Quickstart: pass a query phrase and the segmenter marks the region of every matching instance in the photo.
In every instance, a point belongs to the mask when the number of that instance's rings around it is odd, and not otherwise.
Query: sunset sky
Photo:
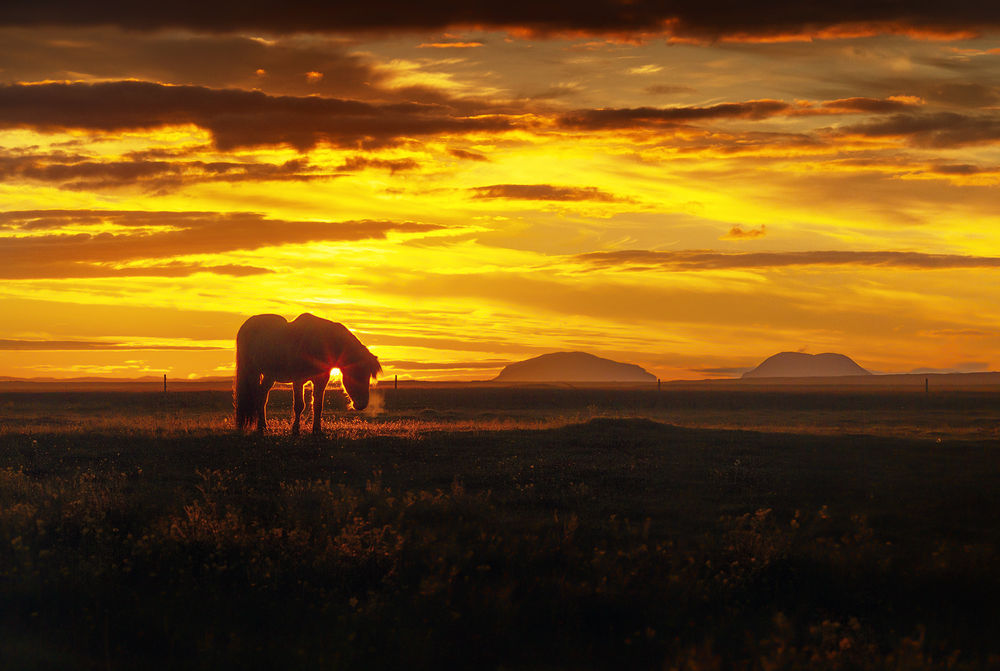
[[[664,379],[734,376],[778,351],[842,352],[873,372],[1000,370],[1000,4],[960,2],[738,3],[670,2],[416,2],[310,3],[183,2],[167,4],[14,0],[0,7],[0,376],[215,376],[232,374],[235,331],[249,315],[272,312],[291,318],[305,311],[344,323],[379,357],[389,379],[489,379],[506,363],[553,351],[579,350],[640,365]]]

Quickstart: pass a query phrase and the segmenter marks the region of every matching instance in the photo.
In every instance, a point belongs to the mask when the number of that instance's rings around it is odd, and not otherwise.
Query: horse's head
[[[370,391],[370,381],[377,378],[382,369],[377,357],[370,355],[370,360],[367,356],[364,360],[341,367],[342,385],[351,399],[354,410],[362,411],[369,405]]]

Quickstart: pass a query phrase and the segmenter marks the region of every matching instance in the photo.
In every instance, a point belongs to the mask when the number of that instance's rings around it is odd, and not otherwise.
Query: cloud
[[[303,151],[323,141],[339,147],[370,148],[396,144],[409,137],[449,132],[498,131],[513,129],[515,123],[502,115],[459,116],[443,105],[406,102],[381,104],[316,96],[273,96],[257,91],[186,86],[169,86],[148,82],[120,81],[93,83],[0,84],[0,127],[33,129],[44,131],[75,129],[106,132],[155,129],[167,126],[193,124],[210,132],[218,149],[271,145],[288,145]]]
[[[720,252],[705,250],[664,251],[625,250],[619,251],[585,253],[573,257],[576,261],[598,268],[617,268],[638,270],[659,269],[682,271],[742,269],[763,269],[794,266],[821,266],[842,265],[887,267],[917,269],[992,268],[1000,268],[1000,257],[972,256],[901,251],[833,251],[769,252]]]
[[[990,370],[990,362],[959,362],[950,368],[942,368],[922,367],[911,370],[909,374],[957,374],[966,373],[985,372]]]
[[[7,181],[25,180],[57,184],[61,188],[71,190],[97,190],[137,185],[148,191],[163,192],[174,190],[189,183],[220,182],[307,181],[332,178],[339,176],[324,171],[302,159],[294,159],[279,163],[268,163],[252,161],[218,161],[182,160],[175,158],[168,160],[153,159],[157,152],[139,152],[131,156],[131,160],[99,160],[93,157],[56,152],[45,154],[6,153],[0,150],[0,179]],[[336,171],[341,172],[363,168],[368,166],[401,169],[409,167],[409,163],[352,157]]]
[[[22,340],[0,339],[0,350],[57,351],[135,350],[175,350],[190,351],[223,350],[230,349],[227,347],[192,345],[142,344],[99,341],[59,340]]]
[[[554,201],[589,201],[612,202],[620,200],[611,194],[600,190],[595,187],[577,187],[557,186],[545,184],[498,184],[489,186],[475,187],[471,188],[475,198],[486,199],[508,199]]]
[[[1000,87],[987,85],[977,82],[953,82],[949,81],[930,85],[923,94],[926,98],[947,104],[973,108],[988,107],[1000,103]]]
[[[111,263],[103,263],[72,261],[59,263],[13,263],[0,270],[0,278],[6,279],[73,278],[142,277],[185,277],[200,273],[207,273],[240,277],[271,273],[272,270],[249,265],[227,264],[216,265],[176,262],[151,265],[124,266]]]
[[[597,130],[616,129],[645,126],[675,125],[711,119],[734,118],[760,119],[788,112],[796,108],[789,103],[777,100],[756,100],[737,103],[725,103],[704,107],[694,106],[663,108],[646,107],[634,108],[615,108],[580,110],[564,115],[557,119],[558,125],[564,128],[587,130]]]
[[[885,114],[904,111],[918,107],[923,102],[918,99],[902,97],[878,98],[855,97],[818,102],[800,101],[793,103],[780,100],[768,99],[721,103],[708,106],[694,106],[585,109],[565,114],[557,118],[556,123],[563,128],[586,130],[601,130],[648,127],[668,127],[710,120],[738,119],[759,120],[780,116],[807,116],[853,114]]]
[[[507,360],[492,360],[490,361],[454,362],[426,362],[404,361],[381,361],[384,367],[410,370],[421,370],[432,371],[436,370],[499,369],[511,362]]]
[[[339,222],[272,220],[258,213],[156,212],[85,210],[38,210],[0,213],[0,230],[9,234],[0,238],[0,277],[11,279],[43,277],[95,277],[117,275],[179,276],[202,272],[238,275],[266,273],[269,269],[237,265],[205,265],[174,261],[135,265],[140,262],[194,254],[210,254],[288,244],[300,244],[323,241],[350,241],[385,238],[390,232],[419,233],[440,230],[441,226],[421,223],[364,220]],[[125,231],[64,233],[59,230],[68,225],[98,227],[111,224]]]
[[[860,97],[848,98],[825,101],[819,106],[823,111],[834,113],[876,113],[880,114],[900,112],[920,106],[923,102],[919,99],[899,97],[882,98]]]
[[[261,89],[270,94],[307,95],[318,94],[337,97],[377,97],[382,101],[395,99],[379,89],[385,78],[378,73],[367,56],[352,52],[346,42],[329,39],[300,40],[292,37],[262,40],[250,35],[222,34],[207,35],[181,31],[149,33],[121,30],[107,25],[83,29],[46,27],[32,30],[0,27],[0,67],[7,82],[24,82],[84,78],[96,80],[130,79],[221,88]],[[321,81],[310,81],[303,74],[310,71],[325,73]]]
[[[460,149],[449,149],[448,152],[453,156],[460,159],[484,162],[488,162],[489,158],[484,155],[477,153]]]
[[[119,1],[82,4],[73,0],[39,0],[8,5],[0,14],[0,25],[115,25],[142,30],[173,28],[220,32],[248,31],[257,33],[390,31],[407,30],[435,31],[455,26],[476,26],[543,33],[580,32],[596,34],[639,33],[666,33],[701,40],[726,39],[787,39],[821,36],[863,35],[881,32],[922,35],[960,32],[974,34],[1000,26],[1000,13],[993,4],[965,0],[949,3],[874,3],[857,0],[835,4],[772,0],[766,3],[727,4],[723,10],[711,3],[683,0],[666,3],[653,0],[636,0],[625,3],[614,0],[596,0],[585,5],[567,0],[541,3],[530,0],[489,0],[473,3],[457,3],[440,0],[418,3],[389,0],[361,3],[316,3],[309,0],[292,0],[279,4],[203,3],[189,0],[146,5]]]
[[[988,113],[975,115],[950,112],[934,112],[923,114],[897,114],[888,118],[845,127],[841,132],[850,135],[857,135],[871,137],[901,137],[914,146],[929,148],[949,148],[980,144],[991,144],[1000,141],[1000,114]]]
[[[652,85],[645,88],[644,92],[651,95],[667,95],[679,93],[692,93],[696,90],[691,87],[680,85]]]
[[[379,159],[360,156],[347,157],[345,163],[334,169],[339,172],[353,172],[362,170],[368,168],[378,168],[387,170],[392,174],[403,171],[415,170],[419,168],[419,163],[412,158],[396,159]]]
[[[444,42],[422,43],[417,48],[451,49],[465,49],[481,47],[483,46],[483,42],[461,42],[455,41],[453,42]]]
[[[762,224],[759,228],[745,230],[738,224],[730,229],[721,239],[733,239],[737,240],[744,239],[752,239],[766,236],[766,226]]]
[[[928,332],[928,335],[940,337],[995,337],[1000,336],[1000,331],[994,331],[978,329],[941,329]]]

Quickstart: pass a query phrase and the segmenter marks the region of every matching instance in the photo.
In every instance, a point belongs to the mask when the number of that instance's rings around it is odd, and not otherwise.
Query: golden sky
[[[579,350],[641,365],[663,379],[734,376],[778,351],[842,352],[874,372],[1000,370],[1000,14],[990,3],[850,3],[839,5],[774,1],[712,11],[707,3],[406,3],[378,1],[333,8],[302,2],[247,7],[239,3],[185,2],[164,6],[43,0],[0,11],[0,376],[45,377],[167,375],[174,378],[231,374],[235,331],[249,315],[272,312],[291,318],[306,311],[346,324],[380,358],[390,379],[489,379],[506,363],[553,351]]]

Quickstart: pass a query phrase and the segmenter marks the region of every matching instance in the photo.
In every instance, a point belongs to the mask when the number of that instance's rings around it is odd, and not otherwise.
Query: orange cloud
[[[483,43],[479,42],[435,42],[433,43],[423,43],[417,46],[420,48],[453,49],[462,49],[475,48],[483,46]]]

